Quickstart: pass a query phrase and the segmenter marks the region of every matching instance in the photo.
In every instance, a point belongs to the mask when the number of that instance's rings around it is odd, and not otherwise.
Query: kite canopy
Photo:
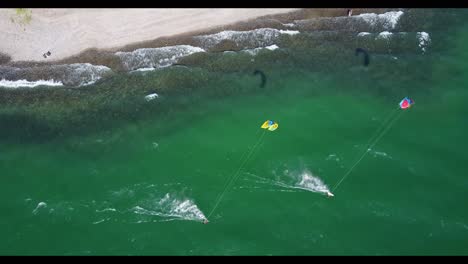
[[[276,123],[272,125],[268,128],[268,130],[273,131],[277,129],[278,128],[278,124]]]
[[[268,129],[269,131],[273,131],[277,129],[278,128],[278,124],[275,122],[271,120],[268,120],[264,122],[261,127],[263,129]]]
[[[407,97],[405,97],[399,104],[400,108],[402,109],[406,109],[411,107],[414,102],[413,100]]]

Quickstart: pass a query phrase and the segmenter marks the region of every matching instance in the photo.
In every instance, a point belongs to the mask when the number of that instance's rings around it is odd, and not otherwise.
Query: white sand
[[[111,49],[137,42],[155,39],[164,36],[168,36],[230,24],[266,15],[290,12],[299,9],[207,9],[32,9],[32,18],[29,24],[22,26],[10,20],[16,16],[16,9],[0,9],[0,52],[10,55],[13,61],[21,61],[25,60],[32,61],[56,60],[75,55],[89,48]],[[41,55],[49,50],[53,55],[46,59]]]

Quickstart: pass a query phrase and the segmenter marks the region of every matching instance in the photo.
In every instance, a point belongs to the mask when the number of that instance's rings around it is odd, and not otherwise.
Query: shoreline
[[[24,60],[12,58],[0,43],[0,53],[3,57],[0,64],[5,66],[24,67],[79,63],[89,63],[95,65],[103,65],[115,69],[119,69],[119,64],[116,60],[115,52],[120,51],[126,52],[141,48],[155,48],[185,44],[190,45],[193,40],[193,36],[211,34],[228,30],[245,31],[260,28],[273,28],[283,30],[289,30],[285,24],[304,19],[311,19],[321,17],[329,17],[346,16],[346,9],[342,8],[332,8],[326,9],[312,8],[310,9],[280,9],[276,10],[268,9],[248,9],[253,13],[258,14],[233,21],[220,22],[193,29],[184,31],[179,29],[170,34],[153,34],[151,38],[144,34],[129,41],[123,42],[122,45],[117,45],[113,47],[99,47],[97,40],[89,40],[90,43],[78,52],[68,56],[64,56],[60,57],[60,53],[50,49],[53,55],[49,58]],[[353,9],[353,15],[358,15],[361,13],[383,13],[390,9],[381,9],[370,8],[366,9]],[[81,10],[73,10],[72,14],[67,14],[66,20],[79,20],[81,16],[89,14],[83,13],[87,10],[79,9]],[[167,23],[177,23],[177,16],[166,17]],[[226,47],[222,45],[216,48],[220,51],[227,50],[233,47]],[[53,16],[54,10],[38,10],[44,12],[49,12],[48,16]],[[207,12],[203,9],[193,9],[187,11],[196,12]],[[1,9],[0,14],[5,13],[12,10]],[[11,38],[11,31],[3,33]],[[204,18],[203,13],[197,19]],[[63,14],[69,10],[61,10]],[[8,38],[2,43],[8,43]],[[4,58],[6,56],[10,57],[10,60]],[[237,12],[244,11],[243,9],[235,11]],[[116,15],[120,13],[112,11]],[[225,10],[217,9],[218,12]],[[60,47],[66,49],[68,46]],[[136,10],[141,12],[146,10]],[[218,13],[218,20],[224,17],[220,18]],[[136,26],[141,28],[141,24]],[[132,31],[130,27],[127,31]],[[21,36],[21,32],[16,34]],[[37,31],[38,25],[35,25]],[[259,14],[258,10],[262,10]],[[116,10],[122,12],[126,11]]]
[[[1,109],[0,121],[8,126],[18,126],[4,136],[20,134],[26,137],[28,129],[39,129],[45,138],[52,138],[62,133],[79,134],[107,128],[128,119],[154,117],[181,110],[214,98],[224,98],[234,95],[288,89],[290,79],[293,84],[299,79],[311,85],[311,93],[320,92],[321,88],[312,87],[314,82],[322,77],[325,83],[330,82],[330,76],[339,76],[336,87],[347,87],[345,80],[351,83],[364,76],[364,81],[383,78],[380,70],[391,69],[388,79],[398,77],[392,69],[401,64],[397,54],[404,56],[409,52],[413,55],[422,54],[417,32],[426,28],[413,28],[410,21],[423,21],[431,12],[401,15],[405,12],[398,10],[352,10],[356,16],[348,17],[342,15],[339,9],[327,10],[327,16],[314,18],[316,10],[309,9],[280,15],[257,18],[223,26],[159,38],[153,40],[133,43],[119,49],[124,55],[107,50],[90,50],[57,62],[49,61],[47,65],[22,69],[9,66],[20,62],[0,65],[0,80],[3,76],[6,84],[0,87],[0,97],[4,102]],[[362,66],[362,58],[354,54],[355,46],[365,46],[380,56],[369,69]],[[377,37],[386,30],[395,32],[396,40]],[[103,67],[112,64],[112,58],[127,69],[119,72],[113,67]],[[256,69],[264,72],[266,76],[263,81],[255,73]],[[369,37],[360,37],[359,32],[371,32]],[[90,63],[87,65],[72,65],[72,63]],[[128,52],[140,48],[149,49]],[[422,60],[414,60],[414,66]],[[22,62],[32,64],[41,64],[36,62]],[[330,17],[332,13],[341,17]],[[218,45],[224,41],[226,45]]]

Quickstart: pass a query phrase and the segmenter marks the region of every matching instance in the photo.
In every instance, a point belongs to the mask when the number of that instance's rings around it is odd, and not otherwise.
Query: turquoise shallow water
[[[0,155],[1,185],[0,254],[11,255],[266,255],[466,255],[468,251],[468,212],[466,208],[468,181],[466,177],[467,91],[468,31],[461,18],[450,32],[440,30],[436,20],[430,32],[433,49],[424,55],[415,52],[399,53],[397,60],[372,55],[369,67],[360,66],[352,51],[347,66],[337,66],[343,54],[327,62],[324,55],[313,62],[314,48],[292,45],[284,50],[288,55],[258,55],[256,68],[261,68],[267,76],[267,86],[258,89],[259,78],[246,73],[219,70],[215,64],[229,65],[243,62],[232,54],[199,63],[200,67],[172,69],[118,76],[86,89],[104,91],[91,99],[84,99],[84,110],[37,120],[51,126],[68,126],[60,133],[48,135],[42,126],[29,126],[32,136],[5,134]],[[368,140],[405,95],[417,102],[399,118],[334,192],[335,197],[329,199],[300,182],[314,176],[331,189],[360,156]],[[258,146],[205,225],[200,223],[211,211],[226,182],[240,166],[243,156],[258,142]],[[141,92],[155,84],[157,79],[168,87],[177,87],[179,92],[159,91],[160,98],[149,102],[138,101]],[[264,133],[259,127],[267,118],[279,122],[278,130]],[[455,17],[462,17],[464,10],[448,12]],[[60,104],[40,109],[62,109]],[[116,87],[123,90],[118,93],[107,93]],[[4,124],[13,125],[10,117]],[[86,112],[86,107],[97,109]]]

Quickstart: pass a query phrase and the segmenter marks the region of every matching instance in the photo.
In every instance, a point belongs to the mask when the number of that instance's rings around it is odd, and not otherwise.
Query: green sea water
[[[299,40],[280,55],[257,55],[254,68],[260,68],[267,76],[266,86],[260,89],[258,76],[251,75],[248,56],[223,54],[215,58],[201,59],[196,67],[174,67],[151,72],[120,75],[86,88],[93,95],[84,101],[79,101],[75,91],[63,96],[66,103],[33,105],[38,110],[36,116],[25,108],[3,108],[2,130],[17,131],[13,133],[2,132],[0,159],[0,254],[5,255],[466,255],[468,251],[467,169],[468,97],[468,27],[465,9],[446,12],[457,18],[449,30],[442,28],[443,21],[434,21],[430,32],[432,49],[426,54],[413,52],[399,53],[396,60],[388,56],[372,56],[369,67],[361,66],[352,49],[327,58],[333,47],[319,57],[316,50]],[[304,177],[317,177],[331,190],[366,149],[366,144],[392,111],[398,111],[398,118],[334,192],[335,196],[329,199],[319,192],[295,188]],[[149,102],[137,99],[152,86],[167,87],[158,91],[159,98]],[[238,176],[225,193],[206,225],[200,223],[213,209],[228,180]],[[267,118],[277,121],[280,127],[274,132],[261,130],[260,126]],[[410,96],[416,103],[408,110],[395,110],[404,96]],[[67,105],[84,104],[70,112],[66,114]],[[43,132],[61,126],[67,126],[60,132]],[[246,71],[222,70],[237,67]],[[338,43],[338,51],[347,44]]]

